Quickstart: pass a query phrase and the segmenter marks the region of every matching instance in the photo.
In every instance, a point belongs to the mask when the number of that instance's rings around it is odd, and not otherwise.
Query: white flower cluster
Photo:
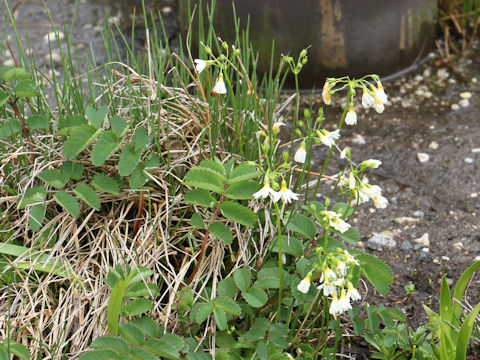
[[[298,200],[298,194],[287,188],[286,180],[282,180],[281,189],[278,191],[273,190],[270,186],[270,182],[268,178],[269,177],[265,177],[264,187],[252,195],[256,199],[262,198],[264,199],[270,196],[273,202],[277,202],[281,199],[283,203],[290,203],[294,200]]]
[[[350,266],[355,263],[358,267],[359,263],[346,249],[344,252],[338,256],[336,266],[332,269],[326,265],[325,266],[320,278],[320,284],[317,289],[322,290],[324,295],[332,297],[329,312],[332,315],[338,315],[348,310],[352,309],[351,301],[361,300],[361,296],[357,289],[353,285],[346,277]],[[296,288],[303,293],[307,293],[310,288],[313,271],[310,271],[307,275],[299,284]]]

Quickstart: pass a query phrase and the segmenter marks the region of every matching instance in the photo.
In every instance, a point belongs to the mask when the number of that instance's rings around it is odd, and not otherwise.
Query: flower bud
[[[327,197],[325,200],[325,206],[326,210],[330,205],[331,201],[331,199]]]
[[[302,58],[306,56],[307,56],[307,50],[305,49],[304,48],[301,52],[299,57]]]
[[[304,112],[304,116],[306,119],[310,118],[310,113],[309,109],[305,109]]]
[[[287,151],[283,151],[282,155],[284,162],[287,162],[289,157],[289,153]]]

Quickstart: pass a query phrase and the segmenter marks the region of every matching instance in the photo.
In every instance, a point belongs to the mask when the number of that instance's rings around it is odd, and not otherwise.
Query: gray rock
[[[406,251],[412,249],[413,246],[412,245],[408,240],[404,240],[406,241],[403,241],[400,247],[400,249]]]
[[[424,212],[420,210],[417,210],[412,213],[412,214],[414,217],[423,218],[424,216]]]
[[[391,235],[381,234],[374,233],[372,237],[367,241],[367,247],[371,248],[371,249],[379,251],[383,251],[384,248],[388,249],[392,249],[396,246],[396,242]]]
[[[414,250],[416,251],[421,249],[425,246],[422,244],[415,244],[414,246]]]

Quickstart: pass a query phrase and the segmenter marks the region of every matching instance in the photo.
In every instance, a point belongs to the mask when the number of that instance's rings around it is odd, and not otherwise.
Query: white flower
[[[349,189],[353,190],[355,188],[356,184],[356,180],[353,174],[354,173],[350,173],[349,175],[349,179],[348,183],[349,185]]]
[[[334,131],[330,132],[324,129],[320,129],[322,130],[317,130],[317,134],[319,138],[320,141],[325,145],[329,147],[333,146],[335,144],[335,140],[338,140],[340,137],[340,130],[338,129]]]
[[[352,283],[350,282],[349,282],[346,296],[348,299],[353,301],[362,299],[361,298],[361,296],[357,289],[354,288]]]
[[[296,162],[304,164],[306,159],[306,150],[305,141],[302,141],[294,156],[294,159]]]
[[[350,227],[350,225],[340,218],[341,214],[339,214],[333,211],[322,211],[321,213],[327,217],[329,221],[330,226],[334,227],[337,230],[342,233],[346,232]]]
[[[345,123],[348,125],[353,125],[357,124],[357,115],[354,109],[353,105],[351,105],[349,110],[345,118]]]
[[[298,194],[297,194],[293,192],[289,189],[287,187],[285,180],[282,181],[281,189],[273,195],[273,201],[276,202],[280,200],[280,199],[285,203],[289,203],[293,201],[291,200],[298,200]]]
[[[208,63],[204,60],[200,59],[196,59],[194,60],[195,66],[195,68],[198,74],[199,74],[206,68],[207,64]]]
[[[379,98],[382,102],[384,104],[386,104],[388,100],[388,98],[384,90],[383,86],[380,81],[377,81],[377,88],[375,92],[375,96]]]
[[[326,105],[330,105],[331,103],[331,98],[329,93],[330,87],[329,89],[329,85],[326,81],[323,87],[322,96],[323,100]]]
[[[341,295],[338,304],[338,308],[339,314],[343,313],[345,311],[351,310],[352,308],[349,298],[346,295],[345,289],[342,289],[341,291]]]
[[[322,274],[320,280],[321,284],[316,288],[320,290],[324,289],[323,290],[324,294],[326,296],[332,295],[330,294],[336,293],[336,288],[335,284],[334,284],[337,279],[337,276],[334,271],[330,269],[327,267]]]
[[[355,259],[345,248],[344,253],[346,257],[346,258],[345,262],[348,264],[353,263],[357,265],[360,265],[359,261],[356,259]]]
[[[362,188],[363,192],[367,195],[369,199],[373,199],[381,195],[382,190],[381,189],[378,185],[362,184]]]
[[[277,135],[280,129],[280,126],[285,126],[285,123],[281,122],[275,122],[272,126],[272,133],[275,135]]]
[[[358,203],[361,204],[365,202],[368,202],[370,198],[369,197],[363,190],[363,188],[361,188],[358,190],[354,189],[353,192]]]
[[[383,102],[380,101],[378,97],[375,97],[374,109],[375,109],[377,113],[381,114],[385,110],[385,106],[384,106]]]
[[[372,168],[377,168],[383,163],[379,160],[373,159],[369,159],[360,163],[360,166]]]
[[[297,289],[301,292],[306,294],[309,290],[311,282],[311,278],[312,274],[310,271],[305,278],[301,280],[302,281],[298,284]]]
[[[289,353],[287,352],[285,353],[289,359],[296,359]]]
[[[336,282],[335,285],[340,286],[342,286],[344,281],[343,277],[346,275],[347,268],[346,263],[347,262],[338,261],[336,269],[338,275],[342,276],[342,282]]]
[[[339,182],[338,183],[339,186],[342,187],[346,186],[347,182],[348,182],[347,178],[343,175],[338,175]]]
[[[265,178],[264,186],[260,190],[253,194],[253,197],[256,199],[262,198],[264,199],[268,197],[269,195],[273,200],[277,196],[277,192],[273,190],[270,186],[270,183],[268,178]]]
[[[227,92],[227,90],[224,82],[223,75],[224,74],[220,73],[218,78],[213,89],[211,90],[216,94],[226,94]]]
[[[388,200],[384,197],[380,195],[373,198],[374,205],[376,208],[383,209],[387,207],[388,205]]]
[[[343,159],[350,155],[350,149],[349,147],[345,147],[341,152],[340,155],[340,159]]]
[[[341,313],[341,311],[339,311],[339,301],[338,296],[336,290],[332,295],[332,300],[330,305],[329,312],[332,315],[336,315]]]
[[[365,86],[363,86],[362,105],[365,108],[369,108],[373,106],[374,104],[374,97],[370,94]]]

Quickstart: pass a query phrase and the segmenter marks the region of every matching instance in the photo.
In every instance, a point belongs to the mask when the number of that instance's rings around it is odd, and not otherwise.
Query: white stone
[[[421,251],[425,253],[428,253],[430,249],[426,247],[424,248],[422,248]]]
[[[474,148],[470,151],[473,153],[480,153],[480,148]]]
[[[429,239],[429,235],[428,233],[424,233],[421,237],[414,240],[415,243],[420,244],[426,247],[428,247],[430,244]]]
[[[367,246],[372,249],[380,251],[383,251],[384,248],[391,249],[395,247],[396,246],[396,242],[391,235],[374,233],[372,237],[367,241]]]
[[[455,111],[459,109],[460,109],[460,105],[459,105],[455,103],[451,105],[451,109]]]
[[[433,141],[427,146],[430,148],[435,150],[438,149],[439,145],[437,142]]]
[[[427,98],[431,98],[433,95],[433,93],[429,91],[427,91],[424,93],[424,97]]]
[[[471,193],[470,196],[472,198],[474,198],[478,197],[478,193],[474,192],[475,193]]]
[[[460,97],[463,99],[470,99],[472,97],[472,93],[471,93],[467,91],[465,92],[460,93]]]
[[[474,159],[469,157],[467,157],[463,160],[467,163],[473,163],[474,161]]]
[[[52,42],[56,41],[56,33],[54,31],[47,33],[43,38],[44,42],[48,43],[49,41]],[[58,37],[61,41],[65,37],[63,32],[59,31],[58,33]]]
[[[438,69],[436,74],[440,79],[444,79],[448,78],[449,74],[449,72],[444,68],[440,68],[442,69]]]
[[[463,99],[459,101],[459,105],[462,107],[468,107],[470,104],[468,99]]]
[[[417,159],[422,163],[428,162],[430,157],[429,156],[427,153],[417,153]]]
[[[453,247],[457,250],[462,250],[463,248],[463,244],[462,242],[458,242],[454,244],[453,243]]]
[[[403,216],[393,219],[395,220],[393,221],[400,225],[403,225],[412,223],[416,223],[420,221],[418,218],[409,217]]]
[[[353,143],[360,145],[366,144],[366,142],[365,138],[361,135],[357,133],[353,139],[352,140]]]
[[[447,256],[442,256],[441,259],[445,261],[450,261],[450,258]]]

